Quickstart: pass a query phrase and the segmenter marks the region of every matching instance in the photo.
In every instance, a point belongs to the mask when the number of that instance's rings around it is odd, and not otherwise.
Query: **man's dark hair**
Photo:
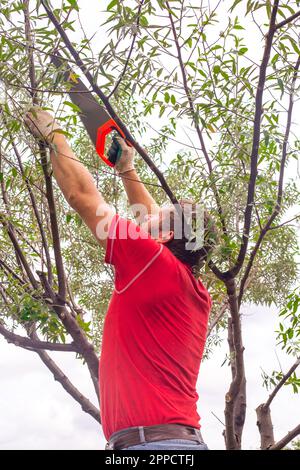
[[[203,217],[204,221],[203,234],[203,244],[201,248],[194,251],[186,247],[188,240],[183,232],[181,239],[174,238],[167,242],[165,245],[179,260],[189,265],[196,273],[205,263],[209,254],[213,249],[217,242],[217,231],[213,220],[205,208],[204,210]],[[196,222],[197,204],[191,200],[185,199],[181,199],[179,203],[183,211],[185,211],[184,207],[187,206],[192,217],[187,221],[194,229],[194,223]],[[179,217],[175,207],[174,208],[170,215],[170,230],[174,232],[175,222],[175,217]],[[188,227],[188,234],[190,231],[190,227]]]

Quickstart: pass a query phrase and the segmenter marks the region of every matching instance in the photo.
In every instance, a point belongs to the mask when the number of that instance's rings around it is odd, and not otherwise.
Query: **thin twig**
[[[114,95],[118,88],[127,70],[128,65],[134,48],[135,43],[138,33],[139,26],[142,7],[145,0],[140,0],[140,3],[138,8],[136,25],[135,27],[136,29],[134,33],[132,38],[132,42],[130,48],[123,70],[113,89],[107,97],[109,99]]]

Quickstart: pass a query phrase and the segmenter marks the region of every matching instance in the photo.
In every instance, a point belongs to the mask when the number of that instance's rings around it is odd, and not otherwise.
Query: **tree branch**
[[[293,365],[289,370],[282,378],[273,391],[270,395],[267,401],[263,406],[267,408],[270,407],[271,404],[273,400],[281,388],[289,378],[295,370],[296,370],[300,363],[300,358],[299,356]]]
[[[95,352],[93,344],[89,343],[85,334],[75,318],[70,313],[65,306],[65,302],[60,299],[59,295],[56,294],[48,283],[45,274],[39,271],[38,273],[46,295],[53,301],[52,307],[69,333],[73,339],[78,352],[83,356],[91,373],[92,378],[98,378],[98,372],[99,362]],[[98,388],[95,392],[98,393]]]
[[[38,283],[36,280],[28,263],[25,256],[22,251],[16,238],[13,226],[11,223],[6,221],[3,215],[3,214],[0,213],[0,221],[5,229],[6,229],[10,239],[12,243],[16,254],[21,262],[21,263],[25,270],[29,280],[35,290],[38,288]]]
[[[195,110],[193,101],[190,90],[188,84],[185,67],[182,56],[177,34],[176,29],[170,7],[168,2],[165,3],[167,7],[173,35],[177,52],[177,58],[179,63],[184,86],[185,93],[188,100],[189,106],[194,123],[200,143],[202,151],[206,160],[210,176],[212,175],[213,171],[212,163],[208,154],[204,140],[203,135],[198,123],[197,114]],[[219,194],[217,189],[214,183],[212,183],[212,186],[216,200],[219,214],[224,234],[227,235],[227,231],[224,214],[222,208]]]
[[[54,377],[54,380],[58,381],[67,392],[69,394],[81,405],[82,410],[91,415],[97,422],[101,423],[100,414],[98,409],[73,385],[67,377],[57,365],[50,357],[45,351],[37,350],[36,353],[38,354],[42,361],[52,373]],[[36,334],[32,334],[34,340],[38,339]]]
[[[52,284],[53,278],[51,267],[51,261],[48,243],[37,206],[36,200],[30,184],[29,179],[25,176],[24,169],[21,158],[20,154],[16,145],[9,130],[5,116],[3,110],[2,105],[0,105],[0,112],[2,116],[7,128],[11,139],[12,147],[17,158],[21,174],[25,182],[28,191],[32,206],[38,225],[42,241],[43,247],[45,253],[47,265],[48,277],[50,284]]]
[[[276,31],[281,28],[288,24],[288,23],[292,22],[292,21],[300,16],[300,11],[297,12],[286,19],[282,21],[276,25],[275,30]]]
[[[66,294],[66,287],[64,267],[61,251],[60,240],[53,190],[51,177],[48,168],[46,147],[44,142],[40,141],[38,145],[46,186],[46,192],[49,210],[51,229],[53,240],[53,246],[57,272],[59,295],[61,299],[65,300]],[[29,13],[29,0],[24,0],[25,31],[28,48],[29,68],[29,74],[31,86],[32,89],[36,89],[36,78],[34,60],[32,47],[32,38]],[[36,92],[32,91],[31,93],[33,104],[38,106],[39,102]]]
[[[220,311],[218,315],[217,315],[209,326],[207,333],[206,339],[209,337],[212,332],[212,331],[218,323],[219,321],[224,315],[229,306],[228,305],[228,301],[225,301],[223,305],[220,307]]]
[[[257,175],[257,165],[260,141],[261,125],[261,119],[263,108],[263,97],[266,78],[266,73],[271,51],[271,49],[275,32],[275,23],[279,4],[279,0],[274,0],[269,28],[266,38],[266,42],[263,57],[260,68],[258,85],[256,93],[254,125],[251,156],[251,165],[249,182],[248,186],[247,203],[244,216],[244,224],[242,242],[236,263],[226,274],[229,278],[237,275],[242,267],[246,254],[248,245],[251,222]]]
[[[284,226],[288,226],[289,223],[295,220],[298,220],[300,218],[300,214],[298,214],[298,215],[280,224],[269,228],[269,231],[274,230],[275,230]]]
[[[278,215],[281,209],[282,198],[283,192],[283,184],[285,167],[287,155],[287,148],[292,120],[292,117],[294,105],[294,98],[295,86],[299,70],[300,64],[300,55],[294,68],[294,72],[291,86],[291,90],[289,102],[289,106],[287,114],[287,122],[283,145],[278,186],[277,199],[275,208],[265,226],[261,229],[260,234],[255,246],[250,255],[250,258],[241,281],[238,302],[240,306],[242,301],[244,291],[244,287],[254,262],[256,255],[265,236],[270,229],[273,222]]]
[[[30,339],[16,334],[9,331],[0,323],[0,334],[2,334],[8,343],[11,343],[17,346],[28,350],[35,351],[42,349],[45,350],[45,349],[53,351],[74,352],[78,352],[74,344],[65,344],[53,343],[37,340]]]
[[[4,262],[1,258],[0,261],[0,267],[3,271],[5,270],[10,274],[23,286],[27,283],[21,278],[8,266],[6,262]]]
[[[280,450],[286,445],[293,439],[298,435],[300,434],[300,424],[299,424],[291,431],[286,434],[288,435],[285,436],[279,441],[271,446],[268,450]]]

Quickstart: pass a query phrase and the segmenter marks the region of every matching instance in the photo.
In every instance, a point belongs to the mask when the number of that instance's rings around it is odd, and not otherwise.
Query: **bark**
[[[273,427],[270,408],[265,406],[263,403],[256,408],[257,420],[257,425],[260,433],[261,443],[261,450],[269,449],[275,442],[274,437]]]
[[[256,411],[257,415],[257,425],[260,433],[261,443],[261,449],[277,448],[277,447],[273,447],[275,444],[272,421],[271,416],[270,406],[272,402],[282,387],[287,381],[300,364],[300,358],[299,356],[295,362],[286,374],[282,378],[276,386],[273,391],[270,395],[266,403],[261,404],[257,407]],[[284,442],[283,446],[287,443],[285,439],[288,439],[289,434],[281,441]],[[281,448],[279,442],[278,444],[279,448]],[[290,440],[294,437],[294,435]]]
[[[225,433],[225,441],[227,450],[237,450],[241,448],[241,438],[245,419],[246,399],[245,384],[246,386],[244,362],[244,349],[242,341],[242,335],[240,317],[238,308],[236,288],[234,279],[226,283],[229,302],[231,319],[229,323],[229,337],[232,379],[229,389],[225,397],[225,422],[226,426]]]

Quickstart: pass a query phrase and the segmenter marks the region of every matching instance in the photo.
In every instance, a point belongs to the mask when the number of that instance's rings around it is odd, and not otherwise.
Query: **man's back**
[[[104,433],[107,439],[115,432],[121,429],[140,425],[145,426],[168,423],[186,424],[199,429],[199,416],[197,412],[197,400],[196,383],[204,347],[211,301],[208,293],[200,281],[195,279],[189,267],[178,260],[169,250],[142,231],[133,223],[116,216],[112,222],[108,239],[105,261],[114,265],[116,288],[111,300],[105,321],[100,366],[100,380],[101,414]]]

